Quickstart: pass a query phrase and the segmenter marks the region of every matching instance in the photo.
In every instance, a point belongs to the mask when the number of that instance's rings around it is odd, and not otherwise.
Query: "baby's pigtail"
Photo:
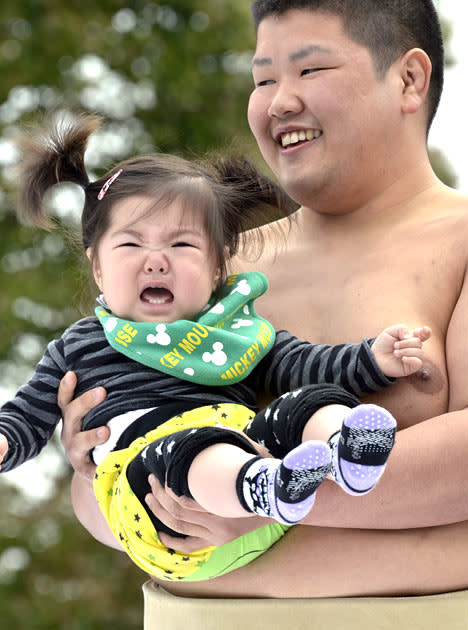
[[[235,255],[241,248],[243,257],[251,259],[258,259],[264,249],[266,232],[264,226],[271,223],[274,233],[274,241],[278,244],[286,238],[287,231],[290,226],[289,217],[298,207],[287,194],[273,181],[258,170],[253,163],[245,158],[222,157],[214,162],[214,167],[224,190],[223,216],[225,240],[229,258]],[[286,219],[283,223],[280,219]]]
[[[53,224],[47,216],[44,206],[44,197],[47,191],[57,183],[68,182],[77,184],[84,188],[90,183],[84,162],[84,156],[89,137],[100,125],[101,118],[91,115],[83,115],[70,118],[51,118],[40,128],[19,137],[19,145],[22,155],[19,170],[18,216],[46,229],[50,229]]]
[[[230,190],[230,201],[233,224],[237,223],[237,229],[238,233],[244,232],[281,218],[291,215],[297,207],[288,195],[273,180],[261,173],[251,161],[243,157],[222,157],[213,164],[222,183],[227,185]]]

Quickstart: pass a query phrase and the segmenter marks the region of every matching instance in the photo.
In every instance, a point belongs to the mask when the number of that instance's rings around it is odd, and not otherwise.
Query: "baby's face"
[[[151,322],[171,322],[181,319],[191,319],[203,309],[216,285],[219,274],[215,266],[208,236],[199,213],[187,211],[179,199],[160,209],[152,209],[154,202],[150,197],[138,196],[122,200],[112,208],[109,227],[101,239],[93,258],[93,273],[96,282],[102,292],[109,307],[116,316],[134,321]]]

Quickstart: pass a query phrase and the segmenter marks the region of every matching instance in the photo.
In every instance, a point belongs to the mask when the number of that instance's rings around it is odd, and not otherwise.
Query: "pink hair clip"
[[[102,187],[97,197],[98,200],[102,200],[111,185],[117,178],[121,174],[123,169],[120,169],[120,170],[110,177],[105,183]]]

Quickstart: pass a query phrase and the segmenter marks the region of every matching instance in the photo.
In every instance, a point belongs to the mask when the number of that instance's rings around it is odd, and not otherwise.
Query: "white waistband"
[[[92,452],[92,457],[95,463],[98,465],[102,462],[106,455],[110,453],[115,447],[120,437],[126,429],[140,417],[157,408],[153,407],[151,408],[134,410],[114,417],[107,424],[111,433],[109,438],[106,442],[95,447]]]

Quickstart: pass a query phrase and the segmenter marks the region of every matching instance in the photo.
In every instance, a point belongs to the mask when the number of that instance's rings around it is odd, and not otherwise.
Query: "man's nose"
[[[289,115],[300,113],[303,109],[303,103],[299,93],[298,92],[290,82],[277,83],[276,89],[269,107],[268,110],[268,114],[270,117],[283,118]]]

